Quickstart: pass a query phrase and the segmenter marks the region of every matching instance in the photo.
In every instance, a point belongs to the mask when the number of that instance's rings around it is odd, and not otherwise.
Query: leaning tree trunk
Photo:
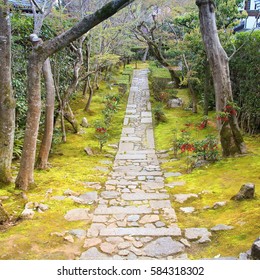
[[[135,0],[113,0],[108,3],[98,10],[93,14],[85,16],[82,20],[73,26],[72,28],[49,41],[43,42],[33,48],[32,52],[29,57],[28,76],[27,90],[28,98],[28,110],[27,115],[25,135],[20,167],[16,182],[16,187],[23,190],[27,190],[30,185],[34,183],[34,168],[36,147],[41,111],[41,77],[42,67],[45,60],[56,52],[69,45],[73,41],[79,38],[101,22],[107,19],[129,4]]]
[[[239,129],[236,115],[234,112],[233,107],[230,111],[230,104],[232,104],[233,100],[229,68],[229,61],[227,55],[222,46],[219,39],[216,25],[214,1],[210,0],[196,0],[196,3],[199,8],[200,22],[201,31],[207,55],[212,73],[215,92],[216,104],[216,111],[224,113],[228,116],[223,119],[220,131],[220,136],[223,152],[223,156],[229,156],[238,153],[246,153],[246,147]]]
[[[11,29],[8,4],[8,1],[0,1],[0,60],[1,64],[0,73],[0,182],[1,182],[6,184],[12,182],[11,167],[13,152],[14,133],[15,127],[15,99],[14,99],[11,81]]]
[[[44,63],[43,68],[43,74],[45,82],[46,91],[46,95],[45,118],[45,123],[44,132],[39,152],[37,163],[37,168],[42,169],[46,169],[48,166],[48,160],[52,142],[53,135],[54,119],[55,96],[55,88],[51,65],[49,57]]]

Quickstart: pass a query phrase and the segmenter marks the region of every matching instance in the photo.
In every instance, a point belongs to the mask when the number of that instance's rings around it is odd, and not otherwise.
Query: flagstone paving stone
[[[123,260],[130,259],[187,259],[185,252],[185,245],[178,240],[183,239],[185,234],[187,239],[209,238],[210,234],[205,228],[198,231],[189,229],[184,232],[178,226],[176,214],[169,199],[164,182],[165,177],[182,176],[177,172],[169,172],[163,173],[160,167],[155,148],[153,123],[148,82],[148,70],[134,70],[121,137],[115,159],[107,180],[97,198],[93,196],[93,200],[97,201],[98,205],[91,214],[87,211],[78,214],[88,219],[93,214],[92,222],[88,228],[84,248],[89,249],[81,254],[80,259],[84,260],[115,259]],[[185,182],[168,183],[168,187],[183,186]],[[166,151],[157,155],[168,160],[168,155]],[[176,197],[177,201],[185,201],[186,197]],[[66,213],[67,218],[76,213]]]

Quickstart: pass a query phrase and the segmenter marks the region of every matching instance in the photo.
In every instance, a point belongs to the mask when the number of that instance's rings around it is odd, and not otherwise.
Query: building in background
[[[260,27],[260,0],[247,0],[245,1],[244,2],[244,10],[247,12],[248,16],[247,18],[242,21],[241,22],[239,25],[234,28],[234,32],[244,31],[251,30],[256,28],[259,29]]]

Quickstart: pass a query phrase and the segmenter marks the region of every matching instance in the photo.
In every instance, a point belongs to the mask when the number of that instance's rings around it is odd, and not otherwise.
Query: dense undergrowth
[[[33,220],[18,221],[15,225],[1,230],[0,239],[1,248],[0,253],[0,259],[74,259],[81,253],[82,241],[76,238],[74,243],[67,242],[60,236],[50,234],[56,232],[62,233],[74,229],[87,229],[86,222],[67,222],[64,217],[67,211],[75,208],[86,207],[76,203],[69,199],[59,201],[51,199],[52,196],[62,196],[64,192],[69,189],[78,193],[85,193],[92,190],[84,183],[89,182],[98,182],[102,184],[106,181],[108,173],[112,166],[113,160],[116,150],[108,145],[111,144],[117,144],[120,138],[127,101],[128,94],[128,90],[121,99],[117,111],[113,116],[109,130],[109,138],[101,153],[99,149],[99,143],[95,136],[94,122],[102,117],[102,112],[105,108],[105,95],[119,94],[119,87],[116,85],[111,87],[111,83],[120,84],[126,84],[129,90],[129,75],[132,75],[133,66],[129,65],[126,69],[115,70],[112,74],[109,84],[103,81],[100,84],[100,88],[95,94],[88,114],[83,110],[87,100],[82,97],[82,93],[78,92],[73,98],[72,107],[73,111],[78,122],[80,123],[83,117],[87,117],[89,125],[88,129],[81,127],[80,133],[76,134],[69,132],[67,136],[67,143],[62,143],[58,141],[58,135],[49,160],[51,167],[45,171],[35,170],[35,177],[36,187],[27,192],[28,201],[42,203],[49,205],[49,210],[43,213],[36,213]],[[25,202],[21,196],[20,191],[14,189],[14,184],[0,189],[0,196],[8,196],[9,198],[3,201],[4,207],[14,221],[19,217],[24,208]],[[95,155],[92,156],[87,155],[83,148],[90,147]],[[17,162],[14,167],[14,176],[15,176],[20,162]],[[95,204],[87,207],[94,208]]]
[[[169,154],[171,159],[161,165],[165,172],[181,172],[183,176],[177,177],[171,177],[167,179],[168,183],[179,181],[187,182],[184,186],[177,186],[168,189],[172,199],[172,206],[176,210],[178,219],[178,225],[183,229],[193,227],[205,227],[209,229],[218,224],[224,224],[234,226],[233,230],[214,233],[211,238],[213,242],[195,247],[189,252],[189,257],[193,259],[207,258],[211,258],[215,256],[233,256],[238,257],[239,253],[244,252],[251,248],[253,241],[259,236],[260,226],[260,179],[259,175],[260,167],[260,157],[259,136],[252,136],[244,135],[245,140],[248,150],[247,155],[230,158],[221,159],[221,154],[220,145],[218,148],[220,157],[218,161],[206,165],[202,167],[190,170],[189,162],[187,162],[187,156],[191,156],[193,152],[183,152],[178,150],[177,158],[172,150],[174,146],[174,139],[181,136],[183,130],[187,131],[193,139],[200,140],[210,135],[218,138],[218,132],[215,125],[216,117],[214,113],[210,111],[207,128],[199,129],[199,124],[203,121],[202,108],[198,114],[193,114],[189,108],[189,97],[187,89],[180,89],[176,95],[184,100],[183,108],[168,109],[164,104],[163,112],[166,117],[166,122],[160,122],[155,126],[156,150],[170,150]],[[249,182],[254,183],[256,187],[256,194],[255,199],[241,202],[231,201],[230,198],[237,193],[242,185]],[[168,71],[159,67],[157,69],[153,63],[150,66],[151,74],[150,78],[158,77],[161,78],[169,78]],[[190,193],[199,194],[199,198],[187,200],[182,204],[175,202],[174,195],[182,193],[186,194]],[[197,210],[190,214],[186,214],[180,211],[180,207],[193,207]],[[228,203],[223,207],[213,210],[214,202],[225,201]],[[157,106],[158,102],[152,99],[153,107]],[[202,209],[208,206],[212,208],[207,210]]]

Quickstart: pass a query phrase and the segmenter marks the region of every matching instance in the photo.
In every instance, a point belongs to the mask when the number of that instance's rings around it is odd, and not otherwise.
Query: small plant
[[[212,135],[208,135],[206,138],[200,141],[196,141],[194,144],[195,150],[195,156],[197,160],[202,160],[213,161],[213,162],[218,160],[219,158],[218,141],[216,137]]]
[[[16,130],[14,139],[13,156],[14,159],[20,159],[22,153],[24,137],[24,131],[22,130]]]
[[[203,116],[201,123],[198,125],[198,129],[201,130],[205,129],[207,127],[209,118],[207,117],[209,116]]]
[[[102,153],[102,150],[105,144],[107,143],[109,135],[107,131],[107,129],[105,125],[101,120],[97,120],[95,123],[95,137],[98,139],[99,143],[100,150]]]
[[[163,106],[160,102],[159,104],[157,104],[153,110],[154,116],[157,123],[164,122],[168,121],[167,120],[166,116],[163,110]]]

